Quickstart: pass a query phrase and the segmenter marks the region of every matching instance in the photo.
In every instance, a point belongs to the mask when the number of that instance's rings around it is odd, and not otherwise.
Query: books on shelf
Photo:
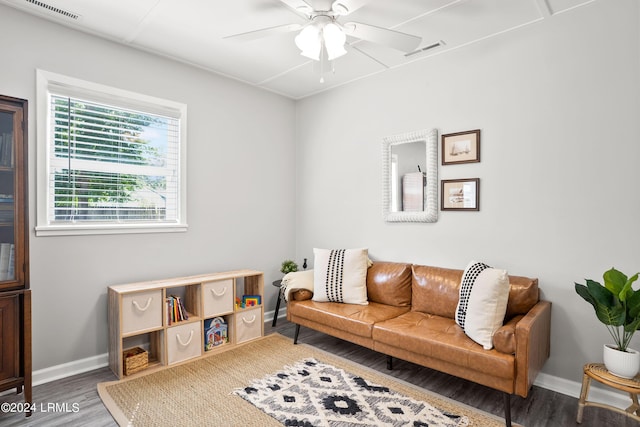
[[[15,248],[14,244],[8,243],[0,243],[0,281],[13,280],[15,277]]]
[[[182,299],[178,296],[172,295],[166,298],[167,322],[170,326],[173,323],[183,321],[188,319],[188,314],[185,308]]]
[[[7,167],[14,167],[13,145],[13,133],[2,133],[0,136],[0,166]]]
[[[13,202],[13,197],[2,197],[6,195],[0,194],[0,222],[9,222],[9,223],[13,222],[14,215],[13,213],[14,209]]]

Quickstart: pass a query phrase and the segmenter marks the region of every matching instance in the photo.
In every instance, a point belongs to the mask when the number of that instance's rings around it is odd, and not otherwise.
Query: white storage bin
[[[196,357],[201,356],[201,348],[202,334],[200,321],[187,323],[167,328],[167,347],[168,365]]]
[[[205,283],[204,282],[203,287],[204,317],[213,317],[233,312],[234,300],[234,288],[232,279],[218,281]]]
[[[162,296],[162,290],[151,290],[126,294],[122,296],[122,334],[128,334],[155,328],[162,328],[162,322],[163,305]]]
[[[239,343],[257,338],[262,336],[262,308],[260,307],[254,309],[246,310],[236,313],[235,318],[235,323],[236,343]]]

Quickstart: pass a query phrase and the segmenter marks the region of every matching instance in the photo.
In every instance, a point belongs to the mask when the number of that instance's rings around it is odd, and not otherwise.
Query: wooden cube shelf
[[[262,301],[264,290],[263,272],[251,270],[234,271],[143,282],[110,286],[108,290],[109,354],[109,366],[119,379],[125,375],[123,351],[132,347],[146,347],[148,367],[164,367],[196,358],[210,356],[216,353],[216,349],[235,345],[264,336],[264,307]],[[205,352],[205,322],[213,318],[223,319],[227,326],[225,343]],[[237,303],[244,296],[252,296],[254,305],[245,307]]]

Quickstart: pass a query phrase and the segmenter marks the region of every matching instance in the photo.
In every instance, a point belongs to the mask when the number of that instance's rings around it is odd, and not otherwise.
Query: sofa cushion
[[[368,249],[339,249],[331,250],[314,248],[314,294],[312,300],[320,302],[331,302],[368,305],[366,282],[368,263]]]
[[[436,267],[412,265],[412,310],[441,316],[453,319],[459,298],[459,287],[463,271]]]
[[[462,277],[459,295],[459,301],[456,309],[455,320],[470,338],[480,344],[487,350],[493,348],[493,334],[503,325],[509,293],[509,278],[506,270],[492,268],[486,264],[480,262],[472,261],[467,266]]]
[[[454,319],[459,296],[459,288],[463,270],[458,270],[427,266],[412,265],[412,310],[434,314]],[[519,276],[509,276],[510,288],[505,320],[509,320],[516,315],[525,314],[539,301],[538,279]]]
[[[509,297],[505,319],[508,320],[517,315],[523,315],[528,313],[539,301],[539,295],[538,280],[526,277],[516,276],[509,276],[510,284],[510,288]]]
[[[411,287],[412,275],[411,264],[388,262],[375,262],[369,269],[367,275],[367,292],[369,301],[399,307],[407,307],[411,305]]]
[[[409,349],[415,353],[419,353],[425,356],[438,359],[490,375],[505,378],[512,378],[515,368],[515,356],[502,353],[494,349],[490,350],[485,350],[466,335],[453,319],[414,311],[411,311],[395,318],[374,324],[373,333],[374,342],[379,342],[392,346],[404,349]]]
[[[372,302],[366,306],[362,305],[327,302],[318,302],[311,300],[301,301],[290,302],[287,310],[292,315],[330,326],[333,328],[343,330],[356,335],[364,337],[371,338],[374,323],[379,322],[396,317],[409,311],[409,307],[395,307],[383,304]]]

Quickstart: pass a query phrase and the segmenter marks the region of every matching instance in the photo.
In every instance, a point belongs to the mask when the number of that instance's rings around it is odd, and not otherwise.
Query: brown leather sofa
[[[388,368],[392,369],[392,356],[478,383],[504,392],[506,425],[511,426],[510,407],[511,394],[526,397],[538,373],[549,356],[551,302],[539,300],[538,280],[509,275],[510,289],[507,310],[503,325],[493,336],[494,349],[487,350],[467,337],[454,320],[463,270],[450,269],[389,262],[376,262],[368,269],[367,280],[368,306],[288,298],[287,319],[296,324],[294,343],[297,343],[300,325],[370,348],[388,356]]]

